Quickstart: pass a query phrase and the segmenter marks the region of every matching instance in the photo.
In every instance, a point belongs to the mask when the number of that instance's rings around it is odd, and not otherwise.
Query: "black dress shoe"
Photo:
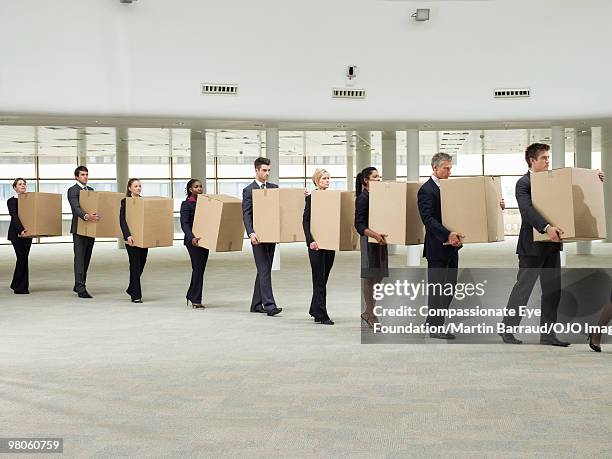
[[[430,338],[447,340],[452,340],[456,338],[452,333],[429,333],[429,336]]]
[[[314,320],[315,323],[321,323],[322,321],[322,319],[320,318],[315,317]]]
[[[24,291],[20,291],[14,290],[14,294],[29,294],[30,292],[28,290]]]
[[[592,342],[592,334],[589,334],[587,338],[589,346],[594,352],[601,352],[601,348],[600,345],[597,345]]]
[[[256,313],[265,313],[267,312],[263,306],[262,305],[258,305],[253,309],[249,312]]]
[[[330,319],[326,319],[319,322],[323,325],[334,325],[334,322]]]
[[[78,297],[81,298],[85,298],[90,299],[88,298],[93,298],[86,290],[82,292],[78,292]]]
[[[522,340],[516,339],[512,333],[499,333],[499,335],[502,339],[504,343],[509,344],[523,344]]]
[[[551,335],[541,335],[540,338],[540,344],[545,345],[549,345],[563,347],[567,347],[571,344],[569,342],[565,342],[558,339],[554,334],[549,334]]]
[[[141,303],[143,302],[142,299],[132,299],[131,302],[134,303]]]
[[[72,289],[74,293],[78,293],[77,289],[75,288],[77,287],[73,287],[73,289]]]
[[[266,311],[266,312],[268,316],[274,316],[278,314],[282,311],[282,308],[275,307],[275,308],[269,311]]]

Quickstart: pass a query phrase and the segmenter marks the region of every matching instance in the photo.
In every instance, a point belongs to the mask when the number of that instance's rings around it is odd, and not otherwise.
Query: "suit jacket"
[[[73,235],[77,233],[78,219],[84,220],[86,213],[80,206],[79,197],[80,199],[80,192],[83,188],[76,184],[68,189],[67,194],[67,198],[70,205],[73,216],[70,231]],[[94,190],[92,187],[86,186],[85,189],[93,191]]]
[[[314,243],[314,239],[312,235],[310,227],[311,227],[311,195],[307,195],[305,199],[305,206],[303,216],[303,226],[306,242],[308,248],[313,241]]]
[[[128,237],[132,236],[131,235],[126,219],[126,198],[121,199],[120,210],[119,220],[120,226],[124,240],[127,241]]]
[[[365,236],[365,231],[369,226],[369,192],[365,189],[356,197],[355,204],[355,213],[354,226],[356,230],[360,236]]]
[[[189,201],[189,199],[187,199],[181,203],[180,214],[180,222],[182,230],[184,233],[184,245],[191,245],[192,241],[194,237],[192,230],[194,219],[196,206],[196,202]]]
[[[534,242],[533,237],[533,231],[534,227],[539,233],[545,233],[544,228],[550,223],[532,206],[531,194],[530,171],[517,181],[515,190],[515,194],[518,204],[521,216],[521,225],[516,252],[518,255],[529,256],[542,256],[562,250],[562,243],[544,242]]]
[[[247,236],[255,232],[253,226],[253,218],[252,195],[252,191],[260,188],[255,180],[243,189],[242,209],[243,215],[243,222],[246,230]],[[271,189],[278,188],[278,185],[270,182],[266,182],[266,188]]]
[[[440,189],[431,178],[421,186],[418,192],[418,206],[420,215],[426,231],[424,245],[424,251],[423,256],[429,260],[445,261],[458,254],[458,248],[448,245],[443,245],[448,239],[450,231],[444,227],[442,223],[441,206]]]
[[[18,200],[16,197],[12,197],[7,200],[7,205],[10,217],[11,217],[8,233],[7,239],[11,241],[18,240],[19,236],[18,236],[24,229],[18,215]]]

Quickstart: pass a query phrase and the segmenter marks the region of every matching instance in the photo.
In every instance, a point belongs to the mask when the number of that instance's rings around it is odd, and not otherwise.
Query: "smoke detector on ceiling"
[[[120,3],[125,4],[131,4],[139,0],[120,0]]]

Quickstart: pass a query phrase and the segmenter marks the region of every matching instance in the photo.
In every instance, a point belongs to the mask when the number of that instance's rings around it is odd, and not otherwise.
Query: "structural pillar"
[[[406,132],[406,144],[407,166],[407,181],[419,181],[420,156],[419,133],[419,129],[408,129]],[[416,245],[414,246],[407,246],[407,266],[420,266],[421,263],[422,245]]]
[[[280,186],[280,182],[279,177],[280,173],[279,154],[279,132],[278,128],[266,128],[266,157],[271,161],[270,168],[271,168],[270,172],[269,181]],[[279,271],[281,267],[280,264],[280,244],[277,243],[272,266],[272,271]]]
[[[557,169],[565,167],[565,154],[566,150],[565,141],[565,128],[562,126],[552,126],[551,139],[552,143],[551,147],[552,151],[552,159],[551,161],[552,169]],[[561,266],[566,267],[566,251],[561,251],[560,256]]]
[[[396,167],[397,169],[397,152],[396,148],[397,144],[395,131],[382,131],[381,135],[382,139],[382,177],[388,181],[395,181],[397,178]],[[389,254],[397,254],[399,249],[397,245],[391,244],[388,248]]]
[[[129,178],[129,153],[128,132],[128,128],[122,127],[117,127],[115,131],[116,137],[116,188],[118,192],[124,192]],[[118,238],[117,245],[119,249],[125,249],[123,238]]]
[[[592,157],[592,135],[591,128],[575,129],[575,163],[576,167],[590,169],[592,166],[591,155]],[[591,241],[577,241],[576,250],[577,255],[591,255]]]
[[[87,143],[86,128],[78,128],[77,133],[77,145],[78,165],[86,166],[87,160]]]
[[[370,131],[365,131],[361,130],[356,132],[355,145],[356,161],[355,159],[357,173],[361,172],[365,168],[371,166],[371,135]]]
[[[207,193],[206,166],[206,134],[205,130],[192,130],[190,132],[190,155],[191,177],[200,180],[202,183],[204,193]]]
[[[354,140],[352,131],[346,131],[346,187],[347,191],[354,191],[355,176],[354,169]]]
[[[607,235],[606,242],[612,242],[612,125],[605,125],[601,127],[601,158],[602,170],[606,176],[604,182],[604,198],[605,204],[606,226]]]

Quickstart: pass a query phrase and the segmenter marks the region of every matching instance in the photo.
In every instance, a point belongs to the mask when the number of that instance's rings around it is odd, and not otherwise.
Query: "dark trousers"
[[[78,293],[83,293],[86,289],[86,284],[87,272],[90,262],[95,240],[94,238],[73,234],[74,266],[74,273],[75,279],[74,290]]]
[[[20,238],[11,241],[16,255],[16,264],[10,288],[14,290],[17,293],[24,293],[29,291],[29,278],[28,259],[32,241],[30,238]]]
[[[192,272],[190,284],[186,296],[186,298],[194,304],[202,304],[203,279],[206,266],[209,255],[209,250],[205,248],[194,246],[189,243],[186,246],[191,260]]]
[[[556,322],[561,293],[561,277],[560,256],[559,251],[539,257],[519,255],[519,269],[516,282],[508,300],[507,309],[515,311],[515,316],[506,315],[502,322],[507,326],[518,326],[522,318],[518,314],[519,306],[526,306],[536,281],[539,276],[542,293],[541,300],[541,313],[540,324],[543,325]]]
[[[335,251],[320,249],[316,251],[308,248],[308,253],[310,261],[312,275],[313,293],[309,313],[313,318],[325,320],[329,319],[326,307],[326,286],[333,264],[335,256]]]
[[[455,255],[446,260],[428,260],[428,284],[436,284],[428,287],[430,293],[428,296],[428,307],[429,313],[425,323],[432,326],[440,326],[444,325],[445,317],[440,315],[440,311],[448,309],[453,298],[453,294],[444,294],[445,290],[450,291],[451,289],[448,285],[452,285],[453,292],[457,281],[458,256]],[[432,314],[433,310],[439,314]]]
[[[277,308],[273,294],[271,278],[271,272],[275,249],[275,243],[261,243],[257,245],[252,245],[253,253],[257,271],[250,311],[253,312],[260,306],[269,311]]]
[[[129,261],[130,277],[129,285],[126,291],[130,296],[132,300],[138,299],[142,298],[141,282],[140,279],[145,267],[148,253],[148,249],[126,245],[125,247],[127,252]]]

